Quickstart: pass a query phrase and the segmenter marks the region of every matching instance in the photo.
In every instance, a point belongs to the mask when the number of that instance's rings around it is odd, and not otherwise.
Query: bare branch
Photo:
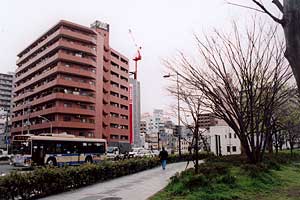
[[[254,10],[258,12],[264,13],[266,13],[258,9],[251,7],[243,5],[237,4],[230,2],[227,1],[227,4],[240,7],[248,9]]]
[[[276,17],[267,10],[264,5],[259,2],[256,0],[251,0],[258,6],[268,15],[276,22],[282,25],[283,25],[283,20]]]
[[[283,13],[283,7],[282,3],[278,0],[272,0],[272,3],[276,5],[279,10]]]

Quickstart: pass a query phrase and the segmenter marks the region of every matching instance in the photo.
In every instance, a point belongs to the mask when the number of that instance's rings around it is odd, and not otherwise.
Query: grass
[[[192,200],[238,200],[300,200],[300,160],[298,161],[293,161],[287,164],[281,164],[277,167],[269,166],[273,169],[262,172],[263,170],[253,175],[248,173],[243,166],[233,165],[235,166],[229,164],[229,168],[228,173],[218,174],[215,170],[213,175],[206,174],[195,175],[192,170],[177,175],[173,177],[169,185],[162,191],[150,198],[152,200],[181,200],[185,199]],[[217,163],[213,162],[210,166],[214,166]],[[228,165],[228,163],[220,163],[224,165]]]

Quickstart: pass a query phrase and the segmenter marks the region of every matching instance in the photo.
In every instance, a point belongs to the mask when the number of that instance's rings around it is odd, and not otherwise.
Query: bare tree
[[[284,31],[286,45],[285,54],[284,54],[288,61],[291,67],[298,86],[298,91],[300,91],[300,59],[299,61],[300,53],[300,0],[282,0],[284,1],[276,0],[267,0],[272,2],[277,8],[280,12],[282,16],[279,18],[274,15],[261,1],[255,0],[249,0],[256,4],[259,7],[260,11],[266,14],[272,18],[275,22],[281,25]],[[230,3],[236,5],[238,4]],[[242,6],[245,7],[247,6]]]
[[[184,84],[195,88],[204,95],[205,99],[202,101],[209,110],[214,113],[217,118],[222,119],[232,128],[240,139],[243,150],[251,163],[256,163],[262,161],[264,153],[272,135],[271,127],[273,126],[272,119],[275,110],[279,108],[288,96],[288,90],[283,90],[292,75],[286,62],[283,55],[284,44],[276,37],[276,28],[254,23],[250,29],[247,29],[245,34],[240,33],[236,24],[233,25],[233,34],[223,34],[217,31],[210,35],[206,35],[203,42],[196,36],[201,58],[205,63],[199,64],[193,64],[187,57],[182,54],[179,60],[174,60],[170,63],[175,67],[172,69],[180,68],[180,76],[185,82]]]
[[[283,131],[283,137],[288,141],[291,154],[293,154],[293,151],[295,144],[299,142],[300,138],[300,99],[298,94],[294,93],[295,94],[291,95],[289,99],[280,107],[278,120],[280,124]]]
[[[179,80],[173,80],[176,86],[178,81],[178,87],[174,88],[173,86],[169,87],[168,90],[172,95],[179,97],[180,101],[180,107],[181,117],[180,119],[183,125],[189,129],[193,134],[192,141],[188,141],[192,152],[193,150],[193,157],[192,155],[196,174],[199,170],[199,152],[200,148],[199,144],[202,144],[204,150],[208,152],[209,150],[207,138],[204,134],[205,130],[201,130],[199,124],[199,115],[204,111],[203,104],[203,94],[199,93],[199,90],[190,85],[186,85],[184,79],[183,81]],[[174,70],[171,63],[165,60],[165,65],[168,66],[172,70]]]

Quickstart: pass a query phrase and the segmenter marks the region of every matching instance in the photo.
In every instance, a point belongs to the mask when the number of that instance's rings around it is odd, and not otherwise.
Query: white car
[[[129,152],[129,156],[134,157],[152,157],[152,155],[151,151],[143,148],[133,148],[131,152]]]

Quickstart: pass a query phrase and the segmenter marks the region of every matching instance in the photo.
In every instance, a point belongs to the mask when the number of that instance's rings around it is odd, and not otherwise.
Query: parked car
[[[108,147],[107,150],[106,157],[111,160],[118,160],[122,158],[124,156],[120,154],[120,151],[118,147]]]
[[[142,150],[144,150],[144,148],[132,148],[132,150],[133,151],[129,152],[129,156],[132,157],[138,157],[139,152]]]
[[[9,160],[12,156],[8,154],[8,152],[2,149],[0,149],[0,160]]]
[[[152,150],[151,153],[153,157],[159,156],[159,152],[160,154],[159,150]]]
[[[153,157],[153,156],[150,150],[144,149],[140,149],[142,150],[139,150],[136,156],[137,157]]]

